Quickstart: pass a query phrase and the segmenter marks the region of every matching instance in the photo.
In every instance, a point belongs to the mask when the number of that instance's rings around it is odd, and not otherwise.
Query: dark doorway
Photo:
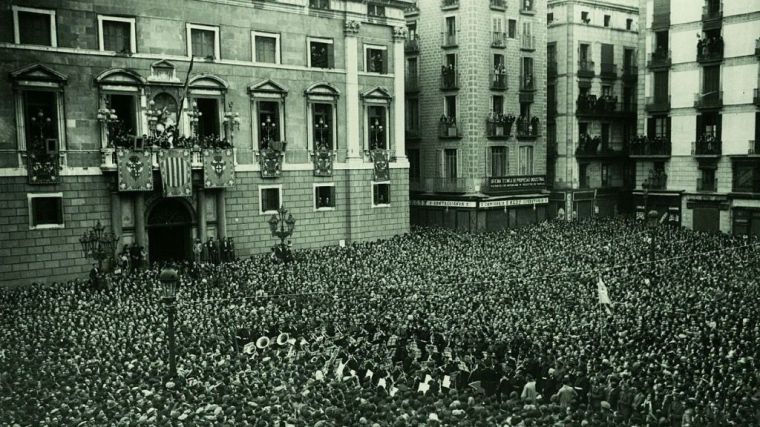
[[[158,202],[151,211],[148,218],[149,262],[183,261],[191,258],[192,234],[192,218],[187,206],[178,199],[167,198]]]

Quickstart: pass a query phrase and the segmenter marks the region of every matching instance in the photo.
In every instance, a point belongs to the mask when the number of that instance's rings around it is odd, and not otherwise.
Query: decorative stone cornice
[[[355,36],[359,33],[360,27],[360,23],[354,20],[350,20],[345,22],[344,27],[344,34],[347,36]]]
[[[396,41],[402,41],[406,39],[407,35],[407,31],[406,27],[397,26],[399,27],[394,27],[393,32],[393,39]]]

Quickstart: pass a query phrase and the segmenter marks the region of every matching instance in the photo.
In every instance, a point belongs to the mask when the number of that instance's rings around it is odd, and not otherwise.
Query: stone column
[[[225,197],[225,193],[224,189],[219,189],[216,194],[216,202],[217,230],[217,239],[220,239],[226,237],[226,212]]]
[[[138,192],[135,194],[134,207],[134,224],[135,242],[138,245],[143,247],[147,252],[146,243],[145,210],[145,197],[143,192]]]
[[[395,147],[395,155],[396,159],[405,159],[405,50],[405,43],[407,32],[405,27],[395,27],[393,31],[393,68],[394,72],[393,105],[393,127],[394,125],[393,139]],[[390,157],[394,157],[393,152]]]
[[[359,129],[359,124],[361,119],[359,105],[358,61],[358,44],[357,37],[360,27],[359,21],[346,21],[344,26],[345,42],[346,92],[345,98],[346,112],[346,127],[347,157],[349,161],[353,160],[357,160],[361,157],[362,147]]]
[[[201,241],[205,243],[207,239],[206,207],[206,202],[205,191],[202,189],[198,189],[196,193],[196,208],[198,227],[198,237]]]

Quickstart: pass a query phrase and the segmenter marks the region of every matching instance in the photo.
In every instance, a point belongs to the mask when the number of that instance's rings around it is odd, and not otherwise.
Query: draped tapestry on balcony
[[[162,181],[163,193],[164,197],[188,197],[192,195],[192,185],[191,150],[171,149],[158,151],[158,160]]]
[[[118,148],[117,153],[118,187],[120,191],[151,191],[154,189],[152,167],[152,159],[151,152],[147,150],[137,150]]]
[[[390,180],[389,163],[389,156],[387,150],[379,149],[375,149],[370,151],[370,158],[374,165],[373,172],[373,181],[386,181]]]
[[[232,149],[207,149],[202,152],[204,179],[204,188],[220,188],[231,187],[235,185],[234,155]]]

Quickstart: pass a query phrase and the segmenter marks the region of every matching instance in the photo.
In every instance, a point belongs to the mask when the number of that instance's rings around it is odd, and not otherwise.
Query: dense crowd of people
[[[267,255],[221,264],[206,263],[183,266],[177,301],[177,377],[168,376],[167,318],[156,268],[109,276],[110,289],[93,291],[81,281],[0,291],[0,410],[4,425],[148,425],[369,426],[445,425],[472,426],[687,426],[760,425],[760,309],[758,240],[693,232],[661,225],[654,234],[640,224],[609,219],[589,222],[551,222],[496,233],[460,234],[441,229],[422,229],[388,240],[296,252],[292,263],[276,263]],[[612,305],[600,305],[597,289],[605,283]]]

